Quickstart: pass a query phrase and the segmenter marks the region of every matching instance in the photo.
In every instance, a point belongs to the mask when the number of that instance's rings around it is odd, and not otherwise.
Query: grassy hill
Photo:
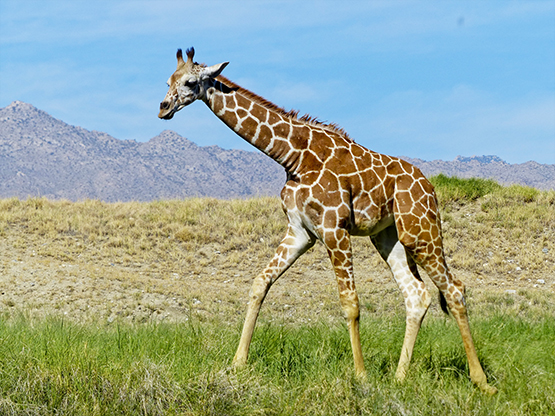
[[[454,322],[440,313],[438,305],[433,304],[417,343],[407,382],[400,387],[393,380],[404,331],[403,299],[384,264],[367,238],[353,238],[355,274],[361,301],[363,347],[369,374],[367,383],[353,380],[349,341],[338,302],[337,289],[327,255],[320,245],[308,252],[274,285],[263,307],[247,371],[236,373],[228,369],[236,346],[252,278],[267,264],[286,229],[286,220],[276,198],[241,200],[193,199],[144,203],[105,203],[94,200],[75,202],[12,198],[0,200],[0,371],[0,414],[399,414],[548,414],[555,406],[553,342],[555,335],[555,192],[515,186],[504,187],[488,180],[439,177],[432,178],[441,202],[445,248],[452,271],[466,283],[470,318],[478,349],[489,377],[501,392],[494,398],[485,398],[468,382],[464,352]]]

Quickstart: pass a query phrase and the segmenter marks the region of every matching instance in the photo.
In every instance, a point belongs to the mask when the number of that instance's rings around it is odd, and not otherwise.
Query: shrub
[[[502,189],[502,186],[492,179],[470,178],[466,179],[453,176],[449,177],[443,174],[439,174],[428,179],[434,186],[442,206],[453,202],[460,203],[470,202],[486,195]]]

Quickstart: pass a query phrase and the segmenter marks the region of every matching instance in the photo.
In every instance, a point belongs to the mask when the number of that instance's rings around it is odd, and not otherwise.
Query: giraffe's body
[[[359,304],[353,276],[350,235],[369,236],[390,268],[403,294],[407,313],[405,338],[396,375],[400,381],[405,377],[421,322],[431,302],[430,295],[418,273],[416,263],[425,270],[439,289],[459,326],[468,358],[471,378],[482,390],[492,393],[496,390],[487,384],[486,377],[478,360],[470,332],[464,298],[464,285],[449,272],[443,252],[439,213],[433,187],[416,167],[400,159],[372,152],[351,140],[342,130],[333,125],[322,124],[306,116],[299,118],[295,112],[287,112],[219,75],[227,63],[205,67],[192,62],[194,50],[189,50],[186,63],[178,50],[178,68],[168,82],[170,89],[160,107],[160,118],[170,119],[179,110],[197,99],[202,99],[219,118],[239,135],[282,165],[287,173],[287,181],[281,193],[282,205],[289,221],[287,232],[269,265],[254,280],[241,340],[234,361],[237,366],[245,364],[259,309],[270,287],[296,259],[314,245],[317,240],[321,241],[328,251],[337,279],[341,304],[348,321],[356,373],[365,374],[359,335]]]

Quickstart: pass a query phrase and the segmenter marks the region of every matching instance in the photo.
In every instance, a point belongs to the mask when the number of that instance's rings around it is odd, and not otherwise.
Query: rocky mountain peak
[[[6,107],[0,109],[0,122],[3,122],[9,120],[16,122],[35,121],[39,119],[43,121],[50,119],[53,121],[59,121],[52,117],[47,113],[43,111],[38,109],[32,105],[24,102],[18,101],[14,101]]]
[[[476,156],[466,157],[458,155],[454,160],[458,162],[467,163],[474,162],[486,164],[493,163],[498,163],[507,164],[504,160],[497,156],[492,155]]]

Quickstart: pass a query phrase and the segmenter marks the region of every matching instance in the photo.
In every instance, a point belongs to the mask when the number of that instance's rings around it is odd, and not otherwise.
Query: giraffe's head
[[[218,76],[227,65],[228,62],[208,67],[197,63],[193,61],[194,53],[194,48],[191,48],[186,51],[187,61],[184,61],[181,48],[177,52],[177,69],[171,76],[167,82],[169,89],[164,99],[160,105],[160,111],[158,117],[167,120],[171,119],[175,113],[196,100],[204,98],[207,87],[210,80]]]

